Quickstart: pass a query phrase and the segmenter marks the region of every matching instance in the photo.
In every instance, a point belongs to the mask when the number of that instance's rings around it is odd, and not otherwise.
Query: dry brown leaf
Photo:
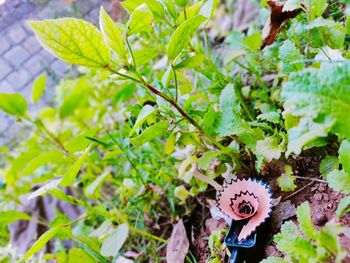
[[[262,50],[265,46],[270,45],[274,42],[281,29],[289,19],[291,19],[297,16],[302,10],[303,9],[298,9],[291,11],[283,11],[283,8],[284,4],[277,2],[279,1],[273,0],[268,0],[267,3],[269,7],[270,11],[270,15],[269,19],[265,25],[262,34],[263,41],[261,47]]]
[[[168,263],[184,263],[187,254],[189,249],[189,242],[187,236],[185,227],[183,223],[182,218],[174,227],[170,238],[168,241],[166,254],[166,258]]]

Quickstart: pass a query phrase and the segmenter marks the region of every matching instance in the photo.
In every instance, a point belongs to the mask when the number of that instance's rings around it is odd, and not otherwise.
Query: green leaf
[[[283,259],[284,258],[274,257],[268,257],[268,258],[261,261],[260,263],[287,263],[289,262]]]
[[[68,255],[68,263],[76,263],[80,262],[89,263],[93,263],[95,262],[93,258],[89,256],[90,255],[83,250],[84,249],[78,248],[71,248]]]
[[[324,120],[334,125],[328,130],[350,140],[350,116],[348,112],[350,109],[350,63],[331,63],[329,64],[322,64],[320,69],[308,69],[301,72],[292,74],[289,81],[283,86],[282,97],[284,101],[284,107],[288,113],[291,112],[294,116],[307,117],[319,120]]]
[[[186,199],[190,196],[190,192],[182,185],[178,186],[174,189],[174,196],[180,200],[182,201],[186,201]]]
[[[218,152],[213,151],[209,151],[204,153],[203,154],[198,160],[198,166],[200,169],[207,170],[209,168],[210,164],[210,163],[213,159],[214,158],[220,153]]]
[[[310,16],[311,20],[312,20],[318,17],[322,16],[323,12],[324,12],[328,5],[328,1],[326,0],[311,0],[307,5],[308,10],[309,8]]]
[[[339,220],[343,215],[343,214],[350,211],[350,196],[346,196],[344,197],[340,200],[340,201],[336,211],[336,214]]]
[[[27,108],[27,102],[25,98],[21,95],[16,93],[12,94],[0,93],[0,109],[7,113],[11,115],[20,116],[24,116],[26,112]]]
[[[127,50],[120,30],[104,9],[103,5],[102,7],[101,5],[100,14],[100,20],[99,18],[100,27],[101,31],[106,42],[112,49],[114,51],[122,58],[126,59]]]
[[[222,91],[220,95],[220,105],[221,117],[217,126],[217,131],[220,136],[236,135],[249,149],[255,150],[256,145],[257,141],[264,138],[262,131],[259,129],[254,129],[250,126],[248,122],[241,118],[241,107],[239,99],[235,89],[233,85],[229,83]]]
[[[334,190],[345,194],[349,194],[350,192],[350,174],[347,173],[343,170],[334,170],[328,174],[327,177],[327,181],[330,187],[334,189]]]
[[[20,175],[23,177],[27,176],[35,171],[39,168],[47,164],[52,163],[62,162],[64,159],[64,154],[61,152],[56,151],[54,152],[45,152],[41,153],[31,160],[28,163],[23,170]]]
[[[153,15],[152,13],[146,4],[143,4],[139,6],[132,12],[127,25],[128,30],[127,33],[128,36],[142,32],[148,32],[152,30],[153,19]]]
[[[201,66],[205,59],[205,55],[203,54],[198,54],[185,59],[175,66],[174,65],[174,69],[178,69],[185,68],[189,69],[192,68],[197,68]]]
[[[338,260],[338,256],[343,257],[340,255],[346,256],[346,254],[341,247],[338,237],[339,234],[342,233],[342,229],[339,224],[338,226],[337,224],[328,222],[325,226],[321,228],[319,235],[318,244],[318,246],[326,248],[332,255],[336,255]],[[342,260],[338,261],[336,262],[342,262]]]
[[[28,200],[32,199],[36,197],[41,196],[46,194],[51,190],[55,188],[60,184],[61,180],[62,179],[55,179],[42,186],[38,189],[30,194],[28,198]]]
[[[289,41],[291,40],[285,40],[279,49],[279,53],[278,56],[282,63],[284,73],[290,73],[294,71],[302,70],[304,67],[304,63],[301,62],[297,63],[296,61],[302,60],[304,58],[303,57],[300,52],[296,47],[293,42]]]
[[[106,172],[100,175],[86,188],[85,192],[87,196],[93,197],[98,188],[102,185],[105,180],[110,173],[108,172]]]
[[[200,15],[196,15],[183,22],[175,31],[169,41],[166,52],[169,59],[170,60],[172,60],[176,58],[181,52],[190,40],[192,35],[205,20],[206,20],[204,16]]]
[[[256,148],[256,153],[261,155],[269,162],[273,160],[274,159],[279,159],[281,155],[281,153],[285,150],[283,146],[279,144],[278,139],[275,137],[266,137],[265,139],[257,141]]]
[[[40,237],[25,254],[23,259],[26,260],[30,258],[33,255],[38,252],[55,236],[61,228],[61,226],[57,226],[50,229],[40,236]]]
[[[345,171],[345,172],[350,173],[350,142],[346,140],[344,140],[341,144],[339,150],[339,161],[342,165],[342,166]]]
[[[174,152],[176,143],[176,135],[175,133],[171,133],[173,134],[169,134],[171,135],[169,136],[164,148],[164,152],[168,155],[172,154]]]
[[[64,145],[65,149],[71,153],[82,151],[87,148],[90,142],[92,142],[86,137],[93,137],[97,134],[98,130],[98,128],[94,128],[81,134],[74,138],[69,141]]]
[[[83,155],[70,167],[64,175],[60,184],[63,187],[67,187],[72,185],[80,170],[82,166],[89,154],[92,148],[92,144],[90,144],[89,147],[87,147]]]
[[[318,235],[312,223],[311,216],[311,210],[310,206],[308,202],[305,202],[298,206],[296,213],[299,224],[299,225],[302,230],[305,234],[305,235],[311,239],[316,240],[318,236]]]
[[[95,27],[91,24],[83,20],[72,18],[62,18],[60,19],[50,19],[42,21],[29,21],[28,23],[30,27],[34,32],[42,45],[58,58],[68,63],[76,64],[91,67],[98,67],[103,68],[110,64],[110,51],[108,46],[104,41],[102,33]]]
[[[129,136],[132,136],[137,130],[147,119],[150,116],[155,112],[155,108],[149,105],[145,105],[141,110],[133,127],[129,133]]]
[[[45,90],[46,80],[46,74],[42,74],[34,80],[32,94],[32,99],[35,104],[39,99],[40,99],[43,94]]]
[[[168,125],[167,121],[163,121],[153,125],[145,130],[139,135],[130,139],[130,142],[136,146],[139,146],[156,138],[166,133]]]
[[[282,191],[291,191],[295,190],[297,186],[296,185],[294,182],[296,178],[296,177],[291,174],[293,174],[292,167],[288,165],[285,165],[284,169],[285,171],[277,180],[277,182]]]
[[[129,229],[127,224],[120,224],[122,225],[118,225],[116,229],[103,241],[101,248],[101,253],[102,255],[107,257],[111,256],[114,257],[118,255],[119,251],[122,247],[126,240],[128,236]]]
[[[320,166],[320,172],[324,179],[325,178],[326,180],[328,173],[329,173],[334,170],[339,168],[339,161],[337,157],[333,156],[328,156],[328,155],[321,161]]]
[[[0,211],[0,225],[7,225],[19,220],[31,220],[31,217],[27,214],[22,212],[14,211]]]
[[[301,8],[301,4],[300,0],[288,0],[284,3],[283,8],[283,12],[289,11],[293,11],[293,10]]]
[[[11,237],[10,232],[8,226],[4,225],[0,225],[0,247],[5,247],[9,244]],[[3,263],[9,263],[12,261],[5,261],[3,257],[2,257],[0,262]]]

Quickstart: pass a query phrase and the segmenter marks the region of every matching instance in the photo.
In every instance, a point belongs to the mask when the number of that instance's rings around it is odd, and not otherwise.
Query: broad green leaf
[[[133,53],[136,65],[138,66],[143,65],[149,62],[156,57],[159,53],[159,49],[158,47],[150,46],[145,46],[141,48],[141,49],[133,51]]]
[[[56,151],[54,152],[44,152],[40,154],[34,158],[29,162],[28,163],[23,170],[20,175],[23,177],[27,176],[35,171],[39,168],[47,164],[51,163],[55,163],[64,161],[64,154],[61,152]]]
[[[328,174],[327,177],[327,181],[330,187],[334,189],[334,190],[345,194],[349,194],[350,192],[350,174],[349,174],[343,170],[334,170]]]
[[[345,172],[350,173],[350,142],[346,140],[344,140],[341,144],[339,150],[339,161],[342,165],[342,166],[345,171]]]
[[[318,236],[318,235],[312,223],[311,216],[311,210],[310,206],[308,202],[305,202],[303,203],[297,207],[297,212],[296,210],[297,217],[299,224],[300,227],[305,234],[305,235],[311,239],[316,240]]]
[[[247,147],[255,151],[257,141],[264,138],[262,131],[259,129],[254,129],[250,126],[248,122],[241,118],[241,107],[239,99],[235,89],[233,85],[229,83],[222,91],[220,95],[220,105],[221,117],[217,126],[217,131],[220,136],[236,135]]]
[[[292,167],[289,165],[285,165],[284,170],[285,170],[283,174],[277,179],[277,182],[282,191],[291,191],[295,190],[297,186],[296,185],[294,182],[296,178],[293,174]]]
[[[336,214],[339,220],[343,215],[343,214],[350,211],[350,196],[346,196],[344,197],[340,200],[340,201],[336,211]]]
[[[73,184],[75,179],[79,172],[82,166],[89,154],[92,148],[92,144],[90,144],[86,149],[83,155],[70,167],[69,167],[67,171],[64,175],[60,184],[63,187],[67,187]]]
[[[201,66],[205,59],[205,55],[203,54],[199,54],[185,59],[175,66],[174,65],[174,69],[178,69],[185,68],[189,69],[192,68],[197,68]]]
[[[168,125],[168,123],[167,121],[163,121],[153,125],[145,130],[139,135],[130,139],[130,142],[136,146],[139,146],[156,138],[166,133]]]
[[[167,55],[170,61],[176,58],[181,52],[190,40],[192,35],[205,20],[206,20],[204,16],[200,15],[199,15],[192,17],[185,21],[176,29],[171,38],[169,41],[167,48]]]
[[[350,140],[350,116],[348,112],[350,109],[350,63],[332,63],[330,64],[322,64],[320,69],[311,69],[305,70],[299,73],[293,73],[287,83],[283,86],[282,97],[284,101],[284,107],[288,113],[293,113],[294,116],[307,117],[319,120],[325,120],[329,123],[333,124],[329,131],[333,132]]]
[[[29,220],[32,218],[27,214],[22,212],[14,211],[0,211],[0,225],[7,225],[19,220]]]
[[[132,136],[138,129],[147,119],[151,114],[155,112],[155,108],[149,105],[145,105],[141,110],[133,127],[129,133],[129,136]]]
[[[32,94],[32,99],[35,104],[39,99],[40,99],[43,94],[45,90],[46,80],[46,74],[42,74],[34,80]]]
[[[296,47],[294,43],[289,40],[287,40],[283,42],[283,43],[280,47],[278,56],[282,63],[283,71],[286,73],[291,73],[291,72],[300,70],[304,68],[304,63],[302,62],[296,62],[303,59],[303,57],[300,52]]]
[[[198,166],[200,169],[207,170],[209,168],[210,164],[210,163],[213,159],[214,158],[220,153],[218,152],[213,151],[209,151],[204,153],[203,154],[198,160]]]
[[[326,180],[328,173],[329,173],[334,170],[339,168],[339,161],[337,157],[333,156],[327,156],[321,161],[320,166],[320,172],[324,179],[325,178]]]
[[[111,256],[114,257],[118,255],[119,251],[122,247],[126,240],[128,236],[129,229],[127,224],[120,224],[122,225],[118,225],[116,229],[103,241],[101,248],[101,253],[102,255],[107,257]]]
[[[205,114],[203,118],[203,125],[202,125],[206,134],[210,136],[213,136],[216,132],[216,127],[215,123],[219,120],[220,115],[212,108],[210,108]]]
[[[173,133],[168,137],[168,139],[164,147],[164,152],[169,155],[173,153],[175,149],[176,141],[176,135],[177,134]]]
[[[50,229],[40,236],[39,238],[25,254],[23,259],[26,260],[30,258],[30,257],[38,252],[55,236],[61,228],[61,226],[57,226]]]
[[[309,10],[310,14],[310,16],[311,20],[312,20],[318,17],[322,16],[323,12],[324,12],[328,5],[328,1],[326,0],[310,0],[307,5],[306,5]]]
[[[7,113],[11,115],[20,116],[24,116],[26,112],[27,108],[27,102],[25,98],[21,95],[17,93],[12,94],[0,93],[0,109]]]
[[[139,6],[132,12],[127,25],[128,31],[127,29],[127,34],[128,36],[142,32],[148,32],[152,30],[153,19],[153,15],[152,13],[146,4],[143,4]]]
[[[122,58],[126,59],[127,50],[123,39],[122,33],[118,27],[110,17],[101,5],[99,22],[100,24],[100,28],[106,42],[112,49],[114,51]]]
[[[94,263],[95,261],[91,256],[82,249],[81,248],[77,248],[73,247],[75,248],[70,249],[68,256],[68,263],[80,263],[78,262],[85,263]]]
[[[126,10],[131,14],[138,6],[142,5],[145,1],[143,0],[128,0],[121,2],[121,3]]]
[[[256,153],[261,155],[269,162],[273,160],[274,159],[279,159],[281,155],[281,153],[285,150],[283,146],[284,145],[279,144],[278,139],[275,137],[266,137],[265,139],[257,141],[256,148]]]
[[[110,64],[110,51],[108,46],[104,41],[102,33],[95,27],[91,24],[83,20],[72,18],[62,18],[60,19],[50,19],[42,21],[29,21],[28,23],[30,27],[34,32],[42,45],[54,55],[65,62],[84,66],[104,68]]]
[[[346,257],[346,253],[344,253],[343,249],[340,244],[338,237],[339,234],[342,233],[342,228],[338,225],[334,223],[329,222],[323,227],[322,227],[319,234],[318,245],[327,249],[332,255],[336,255],[339,260],[338,256],[342,257]],[[342,262],[342,260],[340,260],[336,262]]]

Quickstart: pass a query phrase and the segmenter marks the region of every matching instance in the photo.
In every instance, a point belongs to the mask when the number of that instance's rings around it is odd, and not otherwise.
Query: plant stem
[[[130,44],[128,40],[128,38],[126,35],[125,39],[126,45],[127,43],[128,50],[131,56],[133,63],[134,70],[136,70],[136,64],[132,49],[131,48]]]
[[[147,232],[134,227],[133,226],[129,224],[128,226],[131,231],[135,233],[143,236],[148,237],[163,243],[167,243],[167,240],[164,239],[156,236]]]

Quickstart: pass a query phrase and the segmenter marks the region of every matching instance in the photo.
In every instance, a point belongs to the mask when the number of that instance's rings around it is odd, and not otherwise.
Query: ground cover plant
[[[61,80],[55,91],[54,103],[38,112],[28,110],[28,100],[19,94],[0,94],[0,109],[15,118],[27,135],[26,140],[1,148],[0,206],[1,262],[134,262],[226,262],[230,253],[222,242],[228,226],[215,205],[215,194],[224,182],[236,178],[257,178],[269,184],[274,200],[271,218],[260,231],[257,245],[260,250],[250,262],[345,262],[350,259],[350,114],[350,64],[347,60],[349,56],[350,12],[347,1],[310,0],[264,1],[254,3],[258,9],[255,21],[238,32],[224,27],[221,18],[233,11],[234,3],[211,0],[128,0],[121,3],[129,15],[128,21],[115,23],[101,6],[98,28],[81,19],[67,18],[27,22],[43,47],[62,60],[76,66],[74,75]],[[33,84],[31,103],[37,103],[45,92],[46,75],[42,75]]]

